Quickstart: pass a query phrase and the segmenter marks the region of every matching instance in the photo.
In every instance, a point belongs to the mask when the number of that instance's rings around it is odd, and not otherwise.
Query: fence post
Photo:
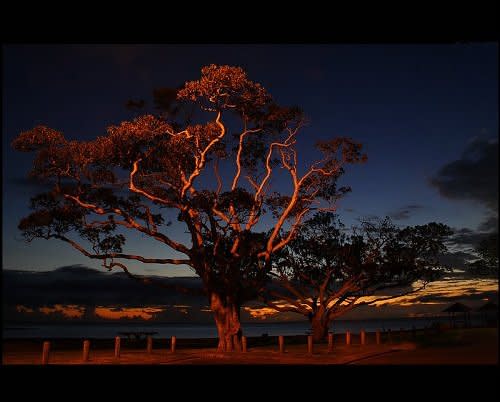
[[[329,333],[328,336],[328,353],[331,353],[333,350],[333,333]]]
[[[246,336],[242,336],[242,352],[245,353],[247,352],[247,340]]]
[[[346,334],[346,345],[350,345],[351,343],[351,335],[350,331],[347,331]]]
[[[376,333],[376,344],[379,345],[380,345],[381,341],[380,332],[380,330],[377,330]]]
[[[313,339],[312,335],[308,335],[308,354],[312,354],[313,352]]]
[[[278,338],[279,344],[279,351],[280,353],[284,353],[284,336],[280,335]]]
[[[44,365],[48,364],[49,360],[50,348],[50,342],[48,341],[44,341],[43,344],[42,363]]]
[[[171,339],[171,352],[174,353],[175,353],[176,349],[176,336],[172,336]]]
[[[366,341],[366,334],[364,328],[362,331],[361,329],[360,340],[361,345],[365,345]]]
[[[83,345],[83,361],[85,362],[89,360],[90,345],[90,341],[88,340],[84,340]]]
[[[149,334],[147,337],[147,353],[150,354],[152,353],[153,345],[153,341],[151,336]]]
[[[241,352],[241,342],[239,342],[238,337],[239,336],[235,334],[234,336],[233,334],[233,341],[234,351],[239,352]]]
[[[118,336],[115,337],[115,342],[114,355],[115,359],[119,359],[120,357],[120,348],[121,338]]]

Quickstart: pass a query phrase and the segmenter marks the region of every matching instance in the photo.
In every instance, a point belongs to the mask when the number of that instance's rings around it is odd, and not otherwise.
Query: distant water
[[[130,324],[119,324],[106,322],[99,324],[18,324],[10,326],[3,324],[3,339],[22,338],[46,338],[50,339],[61,338],[114,338],[120,332],[142,331],[147,332],[155,331],[159,333],[154,338],[169,338],[174,335],[178,338],[217,338],[215,324],[134,323]],[[336,333],[344,333],[348,330],[354,333],[358,333],[363,329],[368,332],[373,332],[377,330],[394,330],[415,328],[419,329],[431,326],[435,322],[439,321],[448,323],[447,317],[441,318],[406,318],[371,320],[339,320],[334,322],[330,329]],[[307,321],[301,322],[274,322],[242,323],[244,335],[251,337],[266,334],[270,336],[285,335],[303,335],[311,328]],[[475,324],[473,319],[471,324]]]

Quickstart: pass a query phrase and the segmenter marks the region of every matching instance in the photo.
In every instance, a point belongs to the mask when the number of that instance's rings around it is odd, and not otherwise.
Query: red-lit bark
[[[214,315],[218,333],[219,340],[217,350],[222,352],[241,351],[241,339],[242,331],[240,321],[240,306],[235,303],[231,298],[212,293],[210,299],[210,305]]]
[[[313,341],[318,342],[326,338],[328,334],[329,326],[330,322],[328,318],[325,316],[324,311],[318,311],[310,317],[310,319]]]

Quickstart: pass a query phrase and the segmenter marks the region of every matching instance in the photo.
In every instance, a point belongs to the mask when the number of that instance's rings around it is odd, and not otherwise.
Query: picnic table
[[[131,340],[133,336],[135,340],[138,341],[145,338],[145,337],[155,335],[159,333],[154,331],[149,332],[143,331],[130,331],[128,332],[119,332],[118,335],[121,335],[126,336],[130,340]]]

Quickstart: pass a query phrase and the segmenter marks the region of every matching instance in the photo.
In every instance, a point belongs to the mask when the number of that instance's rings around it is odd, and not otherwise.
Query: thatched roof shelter
[[[457,302],[442,311],[445,312],[452,313],[461,312],[465,313],[471,311],[471,308],[461,303]]]
[[[498,310],[498,305],[492,302],[489,302],[485,304],[477,309],[475,310],[478,312],[497,312]]]
[[[471,308],[459,302],[453,304],[447,308],[442,311],[447,312],[449,316],[451,328],[456,328],[457,322],[463,322],[466,328],[470,326],[470,319],[469,315],[470,315]],[[462,319],[457,319],[456,313],[463,313]]]
[[[483,325],[487,326],[494,326],[494,327],[498,326],[498,307],[497,303],[489,302],[475,310],[476,312],[481,313],[481,316],[483,321]]]

